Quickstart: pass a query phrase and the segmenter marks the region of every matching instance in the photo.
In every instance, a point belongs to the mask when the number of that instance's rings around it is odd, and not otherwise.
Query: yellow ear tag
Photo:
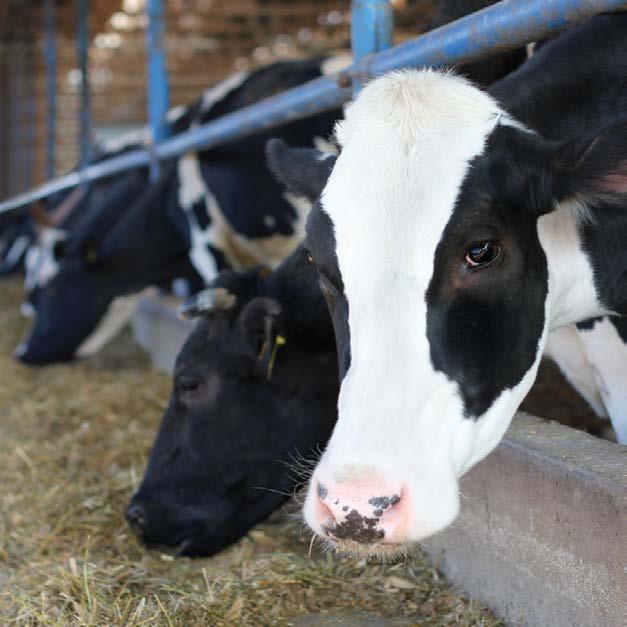
[[[275,339],[274,348],[273,346],[271,357],[268,364],[267,379],[270,380],[272,375],[273,370],[277,352],[279,347],[286,344],[286,339],[281,335],[277,335]]]
[[[86,259],[88,263],[93,263],[97,260],[98,256],[98,252],[97,250],[94,246],[90,246],[86,251]]]

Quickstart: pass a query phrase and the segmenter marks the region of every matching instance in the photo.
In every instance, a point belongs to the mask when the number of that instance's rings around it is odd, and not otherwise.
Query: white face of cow
[[[495,447],[534,380],[549,326],[551,310],[547,261],[538,237],[537,217],[553,208],[553,198],[528,197],[528,174],[522,166],[509,174],[500,164],[510,162],[511,151],[536,164],[544,158],[545,143],[509,117],[490,96],[452,74],[410,71],[390,74],[369,84],[350,107],[335,132],[341,149],[339,157],[316,155],[306,167],[302,150],[290,150],[276,143],[268,148],[271,167],[297,192],[313,197],[323,189],[308,220],[306,244],[320,273],[320,283],[333,317],[342,377],[336,430],[312,477],[304,508],[305,518],[314,531],[342,548],[378,552],[397,548],[400,543],[416,541],[444,528],[456,517],[459,507],[458,478]]]

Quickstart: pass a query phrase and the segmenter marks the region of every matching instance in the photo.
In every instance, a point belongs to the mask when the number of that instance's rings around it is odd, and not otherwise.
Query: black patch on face
[[[547,274],[546,259],[537,235],[537,219],[546,203],[540,171],[533,164],[541,162],[542,146],[535,143],[533,136],[500,126],[490,137],[485,153],[474,160],[463,184],[454,210],[435,252],[433,275],[426,294],[427,314],[427,332],[433,366],[458,383],[467,417],[475,418],[485,413],[503,391],[518,384],[535,360],[544,323],[544,306],[547,295]],[[472,244],[486,240],[497,241],[502,249],[498,260],[485,268],[471,269],[465,263],[465,253]]]
[[[335,421],[338,388],[334,339],[326,307],[316,284],[316,273],[301,250],[297,250],[271,276],[261,275],[257,269],[244,272],[225,271],[213,285],[227,289],[237,297],[232,309],[215,311],[201,318],[178,356],[172,393],[141,485],[129,508],[128,517],[145,544],[173,546],[186,555],[212,555],[234,541],[280,506],[304,478],[290,473],[296,451],[304,455],[326,445]],[[272,376],[268,378],[267,361],[260,359],[258,343],[250,332],[251,303],[272,298],[281,304],[282,313],[276,329],[287,341],[276,353]],[[141,524],[137,523],[136,513],[140,513]]]
[[[366,517],[361,515],[357,510],[353,509],[346,516],[344,520],[340,523],[331,524],[322,526],[322,530],[328,535],[338,540],[349,540],[357,542],[361,544],[373,544],[379,542],[384,538],[385,534],[384,530],[375,528],[379,521],[379,517]]]
[[[344,287],[336,253],[336,243],[332,221],[326,212],[322,211],[319,201],[314,204],[307,221],[305,245],[318,271],[320,288],[325,299],[332,319],[338,353],[339,372],[341,381],[350,367],[351,362],[350,331],[348,321],[349,306],[344,291]]]
[[[367,502],[370,504],[379,509],[384,510],[391,506],[395,505],[400,502],[400,498],[398,495],[394,495],[391,497],[383,496],[377,497],[373,497]]]

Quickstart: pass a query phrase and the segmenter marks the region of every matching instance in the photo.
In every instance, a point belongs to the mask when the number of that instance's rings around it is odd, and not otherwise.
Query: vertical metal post
[[[56,15],[55,0],[45,0],[45,57],[46,79],[47,111],[47,153],[46,176],[49,180],[54,177],[56,170],[56,126],[57,66],[56,33]]]
[[[378,52],[392,45],[394,21],[392,7],[389,0],[353,0],[351,10],[351,29],[352,49],[355,62],[370,54]],[[362,86],[360,79],[356,77],[353,81],[353,89],[356,94]]]
[[[80,147],[81,163],[84,167],[88,162],[90,157],[91,136],[92,134],[91,123],[90,89],[88,56],[89,50],[89,0],[76,0],[77,20],[77,57],[81,80],[80,117]]]
[[[151,140],[154,145],[168,138],[168,125],[165,117],[169,107],[169,91],[166,58],[164,37],[165,29],[163,0],[148,0],[146,9],[148,18],[147,38],[148,74],[148,91],[147,98],[149,125],[151,133]],[[154,158],[151,167],[151,179],[155,180],[158,176],[158,163]]]

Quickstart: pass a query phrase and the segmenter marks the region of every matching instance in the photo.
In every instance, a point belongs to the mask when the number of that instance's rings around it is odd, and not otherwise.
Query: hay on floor
[[[0,282],[0,613],[3,625],[247,625],[322,624],[318,619],[301,617],[319,613],[354,625],[365,614],[406,619],[392,624],[441,625],[498,625],[498,621],[477,603],[455,594],[420,554],[396,565],[371,564],[321,553],[315,548],[309,558],[309,537],[285,514],[277,514],[223,554],[210,559],[179,559],[140,547],[124,521],[123,510],[141,476],[169,391],[169,378],[154,371],[127,332],[99,356],[80,363],[42,368],[28,368],[14,363],[10,356],[26,326],[18,311],[21,292],[18,280]]]

